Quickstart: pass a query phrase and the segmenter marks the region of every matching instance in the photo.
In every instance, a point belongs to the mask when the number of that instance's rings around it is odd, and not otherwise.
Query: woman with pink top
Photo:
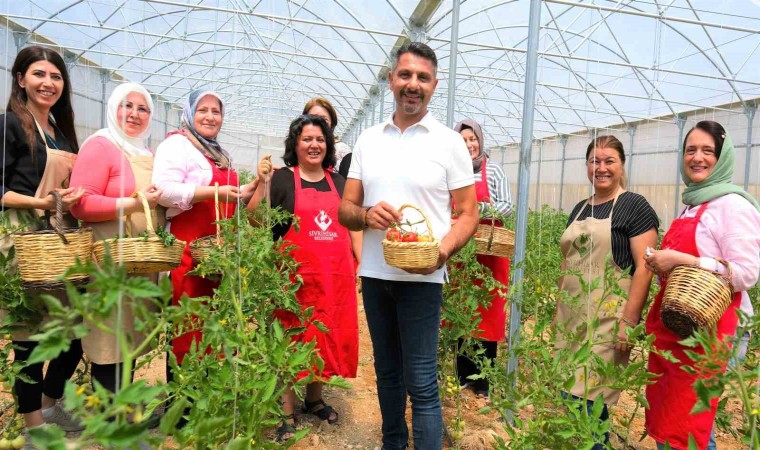
[[[218,94],[206,89],[199,89],[190,93],[183,111],[180,129],[169,133],[166,139],[157,147],[153,177],[153,181],[163,192],[160,204],[168,208],[166,215],[171,232],[178,238],[187,242],[180,266],[171,272],[173,291],[172,304],[178,304],[183,295],[194,298],[212,295],[219,282],[187,274],[195,267],[188,245],[194,240],[215,234],[215,184],[219,185],[220,218],[228,218],[234,214],[239,200],[249,201],[258,181],[239,187],[237,172],[232,168],[230,156],[220,145],[217,140],[224,118],[224,105]],[[193,331],[172,340],[172,350],[179,365],[193,345],[197,345],[202,337],[200,331]],[[167,359],[167,378],[173,378]]]
[[[695,265],[725,274],[729,271],[716,258],[727,261],[731,269],[735,294],[732,303],[715,326],[717,338],[724,341],[735,336],[738,322],[737,308],[752,314],[751,305],[746,291],[756,284],[760,267],[760,207],[756,199],[732,183],[734,163],[734,148],[731,140],[719,122],[701,121],[686,135],[680,171],[687,188],[683,191],[682,200],[686,207],[679,217],[674,220],[663,239],[661,249],[645,258],[647,267],[660,276],[660,289],[646,319],[647,332],[655,336],[654,346],[660,351],[670,351],[678,361],[670,362],[654,351],[649,354],[648,371],[658,376],[654,384],[647,386],[646,395],[650,407],[646,410],[646,427],[648,434],[654,438],[659,448],[665,448],[666,443],[675,450],[690,449],[689,441],[693,438],[699,449],[712,448],[709,443],[718,401],[717,396],[711,403],[711,409],[697,414],[690,414],[698,398],[693,386],[696,379],[710,376],[694,366],[686,351],[699,351],[679,344],[682,339],[664,325],[660,317],[663,294],[667,285],[667,275],[677,265]],[[682,367],[689,366],[697,370],[692,375]]]
[[[107,127],[96,132],[82,144],[71,178],[71,186],[84,189],[84,194],[80,202],[71,208],[73,215],[92,227],[95,239],[102,240],[113,238],[119,234],[120,221],[129,221],[132,235],[136,236],[147,229],[147,219],[144,214],[142,204],[135,194],[142,191],[152,210],[156,206],[162,192],[151,183],[153,163],[153,154],[147,147],[153,103],[147,90],[137,83],[125,83],[117,87],[110,96],[107,106]],[[116,335],[92,326],[88,335],[82,338],[82,347],[92,362],[92,378],[112,392],[118,391],[122,358]],[[131,308],[126,306],[121,309],[121,316],[118,322],[115,313],[103,323],[114,331],[128,334],[127,342],[136,344],[142,341],[142,335],[135,330]],[[165,213],[159,211],[152,219],[156,228],[159,224],[156,219],[163,219]]]

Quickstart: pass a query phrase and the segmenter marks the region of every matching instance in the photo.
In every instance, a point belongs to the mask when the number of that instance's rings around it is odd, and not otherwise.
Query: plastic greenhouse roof
[[[215,89],[226,99],[226,126],[280,136],[309,97],[321,95],[333,101],[339,116],[338,134],[348,135],[371,116],[377,121],[392,110],[392,97],[383,86],[393,48],[406,39],[425,41],[438,52],[440,82],[430,109],[443,121],[446,117],[453,1],[375,0],[354,1],[336,0],[215,0],[211,1],[167,0],[46,0],[0,1],[0,13],[32,31],[26,42],[44,37],[82,58],[79,63],[100,66],[105,72],[144,84],[150,91],[178,106],[190,90],[206,85]],[[760,97],[760,0],[640,0],[618,1],[544,0],[542,4],[534,136],[538,137],[628,122]],[[471,117],[481,122],[491,145],[509,144],[520,140],[529,0],[462,0],[460,5],[454,120]]]

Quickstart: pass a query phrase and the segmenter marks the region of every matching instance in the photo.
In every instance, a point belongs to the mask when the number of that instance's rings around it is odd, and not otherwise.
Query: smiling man
[[[408,429],[404,417],[407,393],[411,399],[415,450],[439,450],[442,446],[441,409],[436,378],[437,368],[437,348],[445,262],[467,242],[477,227],[478,215],[470,156],[460,135],[437,121],[427,110],[437,84],[437,57],[431,48],[421,43],[411,43],[400,47],[388,79],[397,107],[389,120],[363,131],[356,144],[339,214],[340,222],[351,230],[364,230],[361,271],[364,304],[373,345],[379,402],[383,421],[383,450],[405,449],[408,444]],[[429,219],[433,233],[441,242],[438,263],[430,269],[405,271],[387,265],[383,258],[381,242],[391,223],[403,220],[396,207],[407,203],[419,207]],[[456,225],[451,225],[451,198],[461,211]]]

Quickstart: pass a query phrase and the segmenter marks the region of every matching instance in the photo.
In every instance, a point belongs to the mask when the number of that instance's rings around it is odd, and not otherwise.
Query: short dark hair
[[[424,43],[418,42],[411,42],[401,46],[397,51],[395,57],[393,68],[395,68],[403,54],[407,53],[411,53],[417,56],[428,60],[432,62],[435,71],[437,71],[438,61],[434,50]]]
[[[625,163],[625,153],[623,145],[621,141],[612,135],[603,135],[598,137],[591,141],[587,148],[586,155],[586,161],[588,161],[592,151],[596,148],[612,148],[617,152],[620,159],[623,164]]]
[[[338,119],[337,114],[332,104],[326,99],[322,97],[316,97],[309,100],[305,105],[303,109],[302,114],[309,114],[309,110],[316,106],[319,106],[323,108],[327,111],[330,118],[331,123],[330,127],[334,130],[338,123]]]
[[[714,141],[716,159],[719,158],[726,136],[726,132],[723,126],[717,122],[708,120],[704,120],[699,122],[691,129],[687,133],[684,139],[682,150],[685,150],[687,141],[689,136],[695,129],[699,129],[711,135]]]
[[[285,151],[283,157],[283,161],[287,167],[294,167],[298,165],[298,158],[296,148],[304,127],[308,125],[314,125],[320,127],[325,139],[326,147],[326,155],[321,165],[325,169],[335,166],[336,163],[334,138],[332,130],[321,116],[306,114],[298,117],[291,122],[288,135],[285,140]]]

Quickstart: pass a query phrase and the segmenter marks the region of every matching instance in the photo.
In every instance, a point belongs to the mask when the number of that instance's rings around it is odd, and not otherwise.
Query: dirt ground
[[[312,427],[311,432],[292,448],[299,450],[313,449],[332,450],[381,450],[381,419],[376,394],[372,347],[360,298],[359,305],[359,364],[357,378],[349,381],[351,390],[326,389],[324,399],[340,413],[340,421],[336,425],[320,424],[316,418],[312,419],[304,415],[297,415],[298,427]],[[506,438],[501,419],[495,411],[484,415],[477,412],[487,404],[488,400],[476,397],[469,389],[459,393],[462,406],[462,414],[466,424],[464,435],[454,446],[444,437],[444,449],[479,450],[490,449],[494,434]],[[624,445],[614,434],[611,441],[616,449],[655,450],[656,446],[650,437],[638,442],[643,435],[643,410],[632,423],[630,442]],[[624,393],[617,407],[612,409],[615,430],[623,434],[627,429],[620,424],[621,413],[631,410],[636,402]],[[156,358],[150,366],[142,368],[136,377],[154,380],[164,380],[164,363],[162,358]],[[717,437],[718,449],[731,450],[745,448],[730,436],[718,431]],[[456,408],[454,398],[444,401],[444,424],[448,425],[455,413]],[[6,393],[0,396],[0,410],[4,413],[0,421],[6,423],[12,400]],[[407,420],[411,431],[411,409],[407,408]],[[738,410],[738,404],[729,406]],[[526,412],[523,419],[530,417]],[[0,345],[5,345],[5,341],[0,341]]]

